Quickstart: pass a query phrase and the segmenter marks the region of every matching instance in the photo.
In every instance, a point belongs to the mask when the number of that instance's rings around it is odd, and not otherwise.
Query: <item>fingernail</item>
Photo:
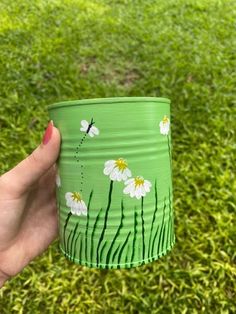
[[[45,145],[49,142],[52,136],[53,128],[53,121],[51,120],[48,124],[48,125],[43,137],[42,143]]]

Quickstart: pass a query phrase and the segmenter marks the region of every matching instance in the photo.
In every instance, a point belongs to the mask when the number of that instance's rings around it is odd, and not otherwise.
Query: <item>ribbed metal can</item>
[[[58,160],[57,190],[58,215],[60,239],[60,249],[67,258],[78,264],[96,268],[130,268],[151,262],[166,254],[173,246],[175,241],[172,187],[170,102],[167,98],[148,97],[122,97],[118,98],[90,99],[61,102],[49,106],[49,114],[55,125],[60,131],[62,137],[60,156]]]

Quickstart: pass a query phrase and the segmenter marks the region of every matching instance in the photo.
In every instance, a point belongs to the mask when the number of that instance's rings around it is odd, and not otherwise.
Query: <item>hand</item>
[[[24,160],[11,170],[0,177],[0,288],[4,282],[21,271],[27,264],[37,256],[42,253],[57,236],[58,232],[56,199],[55,196],[55,181],[56,169],[55,162],[58,158],[60,147],[60,135],[58,130],[54,127],[52,122],[50,122],[45,133],[42,143]]]

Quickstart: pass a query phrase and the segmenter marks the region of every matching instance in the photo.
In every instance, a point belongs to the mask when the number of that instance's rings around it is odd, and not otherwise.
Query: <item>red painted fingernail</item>
[[[52,135],[53,129],[53,121],[51,120],[48,124],[48,125],[43,137],[42,143],[45,145],[50,141]]]

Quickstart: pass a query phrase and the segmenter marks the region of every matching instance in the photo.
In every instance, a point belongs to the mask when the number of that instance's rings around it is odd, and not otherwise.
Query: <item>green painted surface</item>
[[[57,195],[60,212],[60,246],[65,256],[77,263],[91,267],[108,268],[127,268],[140,265],[154,260],[165,254],[174,245],[174,229],[173,225],[171,160],[170,103],[167,99],[151,97],[129,98],[120,98],[98,99],[58,103],[49,107],[50,117],[61,132],[62,140],[60,157],[58,162],[59,168],[60,185],[57,191]],[[124,193],[124,189],[129,185],[125,182],[133,178],[130,182],[130,192]],[[83,120],[87,121],[81,131]],[[160,124],[166,128],[164,134]],[[105,165],[106,161],[110,161],[109,166]],[[125,175],[119,179],[120,174]],[[104,173],[106,167],[108,172]]]

